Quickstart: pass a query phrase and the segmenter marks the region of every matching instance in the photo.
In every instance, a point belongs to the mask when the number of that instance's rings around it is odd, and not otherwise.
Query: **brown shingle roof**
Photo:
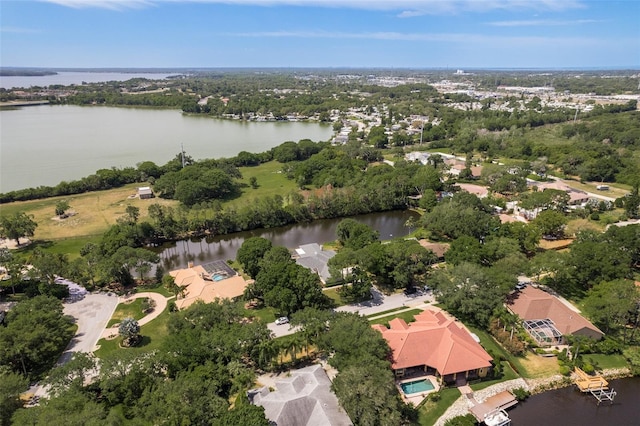
[[[518,293],[517,292],[515,297],[508,301],[507,306],[511,311],[517,315],[523,320],[537,320],[548,319],[552,320],[557,330],[564,335],[581,334],[587,335],[597,339],[603,338],[604,333],[577,312],[566,305],[556,297],[540,289],[531,286],[527,286]]]
[[[397,369],[426,365],[434,368],[442,375],[446,375],[490,366],[492,358],[471,336],[461,325],[441,311],[426,310],[415,316],[416,321],[408,325],[404,320],[397,318],[391,321],[389,329],[382,325],[374,325],[373,328],[380,331],[392,350],[393,356],[392,368]]]

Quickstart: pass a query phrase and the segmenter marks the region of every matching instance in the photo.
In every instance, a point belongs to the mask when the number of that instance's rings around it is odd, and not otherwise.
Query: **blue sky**
[[[640,0],[246,0],[0,0],[0,65],[39,67],[373,67],[396,68],[640,68]]]

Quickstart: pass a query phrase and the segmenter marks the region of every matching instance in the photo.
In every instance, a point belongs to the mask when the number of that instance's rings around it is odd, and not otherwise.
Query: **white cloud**
[[[581,20],[525,20],[503,21],[488,22],[487,25],[501,27],[512,27],[535,26],[560,26],[579,25],[586,24],[604,22],[600,20],[588,19],[583,19]]]
[[[584,7],[583,0],[39,0],[75,8],[84,8],[93,7],[120,10],[128,8],[137,8],[164,3],[203,3],[237,5],[266,6],[287,6],[310,7],[345,8],[368,10],[399,11],[398,17],[408,17],[437,14],[450,14],[462,12],[483,12],[493,10],[520,10],[520,9],[557,11]]]
[[[560,45],[583,46],[606,46],[609,41],[598,38],[574,37],[523,36],[507,37],[468,33],[411,33],[389,32],[369,32],[355,33],[328,31],[267,31],[265,32],[244,32],[224,33],[219,35],[239,37],[264,38],[268,37],[275,38],[314,38],[337,39],[356,39],[429,42],[479,44],[499,46],[556,46]]]

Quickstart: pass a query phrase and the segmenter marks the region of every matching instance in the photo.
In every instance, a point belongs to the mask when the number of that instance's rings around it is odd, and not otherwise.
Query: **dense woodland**
[[[1,194],[2,203],[113,188],[132,182],[149,182],[159,196],[180,202],[175,208],[152,203],[144,220],[134,206],[96,242],[87,243],[75,257],[40,248],[0,251],[0,261],[9,278],[0,282],[0,298],[19,302],[0,320],[0,424],[153,424],[268,425],[262,408],[250,405],[244,396],[258,374],[323,359],[339,371],[332,388],[355,425],[415,425],[421,412],[400,402],[389,364],[389,347],[363,316],[332,312],[336,302],[326,296],[317,275],[293,262],[289,251],[262,238],[247,239],[238,252],[236,268],[254,280],[240,302],[197,304],[183,311],[166,312],[166,334],[154,351],[123,347],[100,359],[79,354],[63,366],[51,369],[74,332],[74,326],[62,313],[62,300],[69,295],[67,287],[56,284],[56,276],[63,276],[92,289],[135,291],[136,286],[164,287],[178,296],[180,290],[158,265],[158,255],[145,247],[186,237],[212,235],[364,213],[413,208],[422,215],[408,224],[415,237],[450,243],[445,266],[431,268],[439,259],[413,239],[382,242],[376,232],[352,219],[341,220],[336,237],[337,255],[330,260],[331,284],[344,284],[337,293],[344,304],[368,299],[372,285],[387,293],[430,286],[441,306],[467,324],[491,334],[512,356],[519,357],[538,349],[502,305],[522,275],[527,275],[580,305],[586,315],[608,335],[601,342],[572,341],[575,357],[558,354],[565,374],[575,365],[594,370],[582,357],[590,353],[621,356],[634,374],[640,374],[640,295],[633,281],[640,277],[640,225],[583,228],[571,233],[567,225],[576,219],[595,224],[640,217],[640,116],[634,104],[598,107],[576,120],[574,111],[535,108],[509,114],[487,109],[463,111],[450,106],[456,99],[438,94],[430,85],[414,83],[391,88],[340,78],[338,73],[309,78],[298,75],[219,74],[174,80],[169,92],[131,96],[122,93],[123,83],[82,86],[63,102],[149,105],[179,107],[190,113],[220,115],[271,112],[275,117],[295,113],[327,120],[331,111],[363,108],[380,112],[384,123],[363,134],[353,129],[346,144],[336,147],[327,142],[289,141],[264,153],[241,152],[234,158],[197,160],[180,154],[163,166],[146,161],[133,168],[101,170],[81,180]],[[566,192],[531,190],[524,179],[551,176],[626,185],[630,192],[613,203],[595,203],[569,210]],[[256,167],[273,161],[298,190],[230,208],[226,201],[242,198],[241,167]],[[449,177],[443,159],[434,154],[427,166],[403,160],[406,150],[427,148],[465,155],[469,164],[484,164],[482,175],[474,178],[468,169],[455,178]],[[274,340],[260,316],[244,309],[245,301],[287,316],[302,331]],[[1,236],[16,240],[33,235],[38,225],[25,213],[0,216]],[[384,129],[415,113],[437,117],[440,124],[424,127],[422,147],[418,135],[387,134]],[[501,223],[495,212],[512,199],[524,207],[544,209],[531,223]],[[18,396],[33,380],[51,384],[51,398],[32,408],[22,408]],[[589,89],[598,76],[577,80],[561,74],[552,83],[573,90]],[[487,184],[492,195],[482,199],[456,189],[457,181]],[[602,93],[632,92],[627,77],[603,80]],[[543,250],[541,237],[573,239],[567,251]],[[230,98],[206,111],[194,109],[195,95]],[[516,84],[512,75],[480,74],[479,85]],[[494,354],[494,380],[502,378],[502,355]],[[124,83],[128,91],[148,82],[137,80]],[[530,85],[544,84],[543,77],[530,77]],[[70,206],[59,205],[55,214],[63,214]]]

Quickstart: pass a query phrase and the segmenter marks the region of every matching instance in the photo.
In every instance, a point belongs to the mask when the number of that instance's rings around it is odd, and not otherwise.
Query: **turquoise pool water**
[[[404,394],[406,395],[416,393],[430,391],[435,389],[434,385],[433,385],[429,379],[421,379],[419,380],[402,383],[400,385]]]
[[[217,274],[215,275],[213,275],[212,280],[218,282],[216,281],[220,281],[226,278],[226,276],[221,275]]]

